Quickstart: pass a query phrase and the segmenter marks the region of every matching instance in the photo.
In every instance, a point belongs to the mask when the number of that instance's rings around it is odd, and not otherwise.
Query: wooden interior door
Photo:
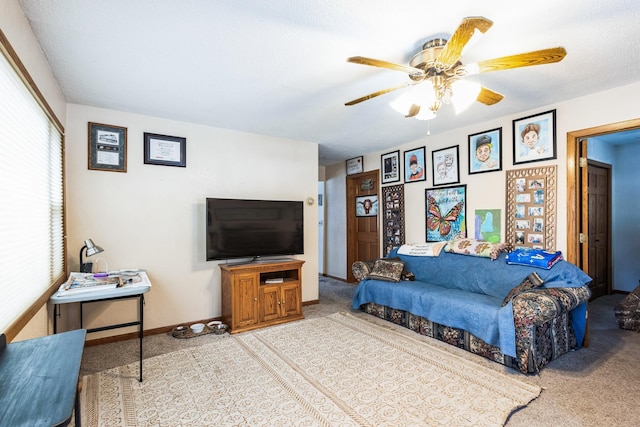
[[[594,279],[590,285],[592,293],[592,299],[611,293],[611,248],[610,235],[611,213],[611,191],[610,166],[594,161],[588,161],[587,171],[588,177],[588,266],[587,273]]]
[[[356,207],[357,199],[366,196],[378,196],[379,180],[379,170],[375,170],[354,175],[347,176],[346,180],[347,232],[347,282],[355,282],[351,269],[353,262],[360,260],[372,260],[378,258],[380,253],[379,234],[379,212],[381,212],[379,205],[379,200],[373,208],[378,212],[378,215],[372,216],[356,216]],[[372,197],[368,200],[374,200]]]

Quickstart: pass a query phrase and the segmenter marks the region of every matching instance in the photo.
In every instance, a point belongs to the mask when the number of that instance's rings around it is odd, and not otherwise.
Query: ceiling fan
[[[452,103],[457,114],[476,101],[490,106],[501,101],[505,96],[475,83],[463,79],[464,77],[481,73],[559,62],[566,56],[565,48],[557,47],[482,61],[472,64],[463,64],[460,59],[467,44],[471,45],[471,40],[484,33],[492,26],[493,22],[485,17],[468,17],[464,18],[449,40],[438,38],[425,42],[422,50],[412,57],[408,66],[375,59],[358,56],[347,58],[349,62],[400,71],[408,74],[410,82],[378,91],[345,103],[347,107],[399,89],[410,87],[401,97],[391,103],[392,107],[407,117],[414,117],[418,119],[427,120],[434,118],[442,103]]]

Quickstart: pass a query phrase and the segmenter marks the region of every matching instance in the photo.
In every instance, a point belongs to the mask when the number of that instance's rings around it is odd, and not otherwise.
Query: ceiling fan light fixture
[[[420,120],[426,120],[435,117],[435,111],[440,107],[440,101],[433,86],[430,81],[426,81],[422,84],[417,84],[411,87],[410,90],[405,92],[389,104],[394,110],[406,116],[415,117],[421,116],[423,117],[428,116],[428,118],[423,118]],[[421,113],[417,115],[410,115],[412,104],[421,107]]]
[[[414,103],[423,107],[431,108],[437,100],[436,92],[430,80],[421,84],[414,86],[411,91],[412,97]]]
[[[429,120],[433,119],[437,116],[436,115],[435,111],[434,111],[429,108],[421,108],[419,113],[413,117],[418,120]]]
[[[348,58],[348,62],[378,67],[406,73],[412,82],[377,91],[344,104],[350,106],[390,92],[410,86],[409,90],[390,103],[391,107],[408,118],[429,119],[435,117],[440,105],[452,103],[457,114],[468,108],[474,101],[490,106],[500,102],[505,96],[475,83],[462,81],[464,77],[476,74],[560,62],[566,55],[566,49],[559,47],[539,50],[480,61],[476,63],[465,65],[461,61],[464,52],[476,42],[479,37],[494,25],[492,21],[482,16],[472,16],[463,19],[449,39],[435,38],[423,44],[423,49],[412,57],[408,66],[377,59],[357,56]]]
[[[414,104],[411,92],[407,91],[389,103],[390,106],[396,111],[400,113],[405,116],[408,115],[412,105]]]
[[[458,114],[465,110],[476,101],[481,90],[481,85],[477,83],[461,80],[457,80],[451,84],[451,101],[454,107],[456,114]]]

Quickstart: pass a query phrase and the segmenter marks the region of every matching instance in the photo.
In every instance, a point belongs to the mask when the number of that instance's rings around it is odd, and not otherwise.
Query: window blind
[[[0,331],[5,331],[14,324],[43,297],[48,289],[65,275],[64,256],[63,168],[63,143],[62,132],[42,106],[43,101],[33,94],[40,94],[34,86],[28,84],[31,80],[15,66],[17,59],[7,52],[12,52],[3,37],[0,58]]]

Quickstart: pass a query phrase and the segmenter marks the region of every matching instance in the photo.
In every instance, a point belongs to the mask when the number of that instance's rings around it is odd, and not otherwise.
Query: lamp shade
[[[88,239],[84,242],[87,248],[86,251],[86,256],[88,257],[99,253],[105,251],[99,246],[95,245],[91,239]]]
[[[474,82],[459,80],[452,83],[452,88],[453,94],[451,99],[456,113],[457,114],[467,109],[477,98],[481,90],[480,84]]]

